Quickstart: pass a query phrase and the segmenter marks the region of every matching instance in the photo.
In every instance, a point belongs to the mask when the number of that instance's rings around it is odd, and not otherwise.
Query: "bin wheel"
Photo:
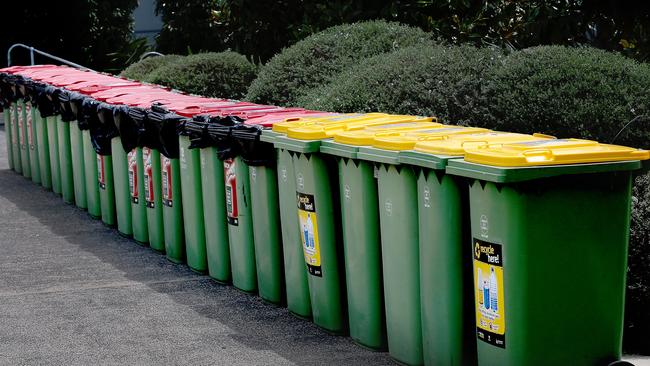
[[[635,365],[627,361],[616,361],[611,363],[607,366],[635,366]]]

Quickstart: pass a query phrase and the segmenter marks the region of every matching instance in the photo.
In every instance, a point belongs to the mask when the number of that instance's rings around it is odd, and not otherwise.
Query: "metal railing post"
[[[35,53],[61,63],[67,65],[83,70],[94,71],[94,70],[59,57],[53,55],[27,45],[19,43],[17,43],[8,48],[7,55],[7,66],[11,66],[11,53],[13,49],[19,47],[30,51],[30,60],[32,65],[36,64],[35,63]]]

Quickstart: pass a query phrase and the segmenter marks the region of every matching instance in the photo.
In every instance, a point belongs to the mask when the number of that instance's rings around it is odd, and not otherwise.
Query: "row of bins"
[[[0,69],[0,86],[10,167],[127,236],[199,272],[278,305],[334,334],[349,334],[357,343],[372,349],[387,349],[394,359],[408,365],[491,365],[606,364],[620,359],[632,174],[650,157],[647,151],[584,140],[493,131],[482,128],[445,125],[430,117],[378,113],[338,114],[187,95],[158,86],[60,66],[42,65]]]

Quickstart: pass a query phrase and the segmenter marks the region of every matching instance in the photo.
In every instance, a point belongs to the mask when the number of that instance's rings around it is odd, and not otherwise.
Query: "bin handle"
[[[476,144],[478,145],[474,147],[480,148],[480,147],[489,145],[488,141],[484,140],[469,140],[465,141],[462,141],[461,144],[461,148],[465,149],[466,148],[465,145],[468,144],[473,143],[471,144]]]
[[[535,149],[533,150],[523,151],[523,155],[527,162],[531,162],[554,161],[554,155],[551,149]]]
[[[533,135],[531,136],[542,138],[552,139],[556,139],[558,138],[552,135],[550,135],[539,133],[533,133]]]
[[[445,140],[449,139],[449,136],[447,135],[443,135],[441,136],[421,136],[416,139],[419,141],[430,141]]]

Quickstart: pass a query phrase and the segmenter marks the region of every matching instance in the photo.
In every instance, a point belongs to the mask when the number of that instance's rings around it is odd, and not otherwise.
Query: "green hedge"
[[[191,55],[157,69],[144,80],[154,83],[167,86],[187,92],[204,96],[240,99],[245,95],[247,89],[257,74],[257,67],[244,56],[234,52],[222,52],[218,53],[203,53]]]
[[[150,73],[161,67],[179,60],[183,58],[183,56],[177,55],[166,55],[160,56],[149,57],[132,64],[122,71],[120,75],[135,80],[145,80]]]
[[[546,46],[532,48],[513,53],[503,60],[502,64],[492,69],[486,77],[489,81],[483,95],[485,110],[481,109],[474,119],[486,127],[517,132],[542,132],[562,137],[579,137],[609,142],[626,123],[637,116],[647,115],[650,111],[650,65],[638,63],[621,55],[592,48],[570,48],[558,46]],[[650,130],[647,117],[642,117],[617,139],[617,143],[650,148]]]
[[[409,46],[431,42],[430,35],[417,28],[383,21],[370,21],[332,27],[308,37],[283,51],[271,59],[262,69],[258,77],[250,87],[247,97],[249,101],[281,105],[294,105],[300,96],[311,89],[325,83],[334,75],[368,57]]]
[[[501,51],[485,48],[480,49],[470,46],[451,47],[427,45],[407,48],[388,54],[376,56],[365,60],[356,66],[342,72],[327,85],[315,89],[300,98],[299,104],[309,108],[345,112],[365,112],[376,111],[422,115],[435,115],[448,122],[461,123],[473,123],[472,118],[476,110],[483,107],[483,98],[481,94],[486,82],[482,75],[497,64],[503,57]]]

